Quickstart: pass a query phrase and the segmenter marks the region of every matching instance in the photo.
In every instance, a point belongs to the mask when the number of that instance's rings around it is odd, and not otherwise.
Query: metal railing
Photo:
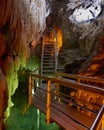
[[[88,91],[90,92],[99,94],[103,96],[104,94],[104,88],[99,88],[99,87],[81,83],[81,81],[90,81],[100,83],[104,83],[104,80],[96,78],[97,79],[93,78],[89,78],[84,76],[72,75],[67,74],[63,73],[57,73],[58,78],[52,78],[44,76],[37,75],[35,74],[31,74],[29,78],[29,104],[33,103],[32,102],[32,88],[33,86],[32,81],[32,77],[41,79],[49,81],[47,83],[47,91],[46,89],[47,96],[46,101],[47,99],[46,103],[47,105],[46,112],[46,119],[47,123],[50,123],[51,119],[51,114],[52,100],[51,98],[53,94],[58,100],[59,102],[60,98],[60,94],[59,89],[60,85],[62,85],[69,88],[73,88],[77,90],[78,89]],[[91,126],[91,127],[88,128],[88,127],[83,124],[79,124],[81,123],[75,120],[74,121],[86,129],[91,130],[103,130],[104,128],[104,106],[102,102],[102,106],[98,113],[89,109],[88,109],[84,107],[82,108],[85,109],[93,113],[93,114],[97,114],[97,115],[94,121]],[[55,83],[56,93],[52,93],[51,88],[52,90],[51,86],[51,83]],[[70,80],[65,80],[65,78],[60,78],[60,76],[68,76],[66,77],[71,78]],[[77,104],[77,103],[73,102],[73,104],[79,107],[83,107]],[[65,100],[67,102],[68,102],[70,101],[66,98],[62,99]],[[72,82],[72,78],[76,80],[76,82]],[[74,119],[70,117],[72,120]]]
[[[90,130],[104,130],[104,104],[103,104],[100,110],[99,111],[99,112],[96,117],[96,118],[93,123],[91,127],[90,126]]]

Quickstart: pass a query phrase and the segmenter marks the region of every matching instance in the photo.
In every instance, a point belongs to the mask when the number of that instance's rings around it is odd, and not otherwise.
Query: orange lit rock
[[[82,106],[86,106],[88,109],[97,111],[101,108],[98,106],[101,106],[103,104],[104,96],[98,95],[100,94],[95,94],[87,91],[79,90],[77,92],[77,97],[76,95],[78,103],[78,104]],[[79,112],[80,110],[81,112],[86,114],[90,116],[91,114],[92,113],[83,109],[82,110],[79,108],[78,107]]]

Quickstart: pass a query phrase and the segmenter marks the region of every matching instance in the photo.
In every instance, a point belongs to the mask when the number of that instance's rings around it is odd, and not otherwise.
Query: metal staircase
[[[41,62],[41,75],[45,75],[51,77],[53,77],[55,73],[57,66],[57,53],[58,55],[57,50],[57,39],[55,33],[52,28],[46,28],[45,33],[44,31],[43,42],[42,47]]]

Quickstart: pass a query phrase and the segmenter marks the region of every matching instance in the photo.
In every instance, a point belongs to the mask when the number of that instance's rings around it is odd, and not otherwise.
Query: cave
[[[41,112],[37,109],[32,106],[29,106],[28,101],[28,95],[29,77],[31,73],[43,74],[53,78],[53,73],[58,72],[70,74],[74,74],[94,78],[104,79],[104,15],[104,4],[102,0],[32,0],[0,0],[0,91],[0,130],[39,130],[59,130],[63,129],[58,124],[54,123],[47,125],[45,121],[46,116]],[[94,95],[91,93],[85,91],[81,91],[80,90],[78,94],[74,89],[66,89],[59,90],[65,94],[73,95],[74,91],[74,96],[80,94],[81,94],[80,99],[83,98],[87,99],[89,95],[89,102],[93,100],[94,103],[99,103],[96,105],[101,105],[104,100],[104,96],[98,95]],[[43,54],[42,49],[45,42],[53,43],[57,45],[51,46],[48,50],[48,43],[46,46],[46,54],[51,56],[50,60],[47,61],[51,64],[43,66],[42,59]],[[54,71],[52,71],[52,64],[55,56],[56,65],[54,67]],[[37,86],[41,81],[35,80],[33,84]],[[99,85],[104,89],[104,83]],[[42,68],[46,68],[44,74]],[[49,70],[52,76],[48,75]],[[48,36],[49,40],[44,39]],[[93,84],[93,82],[89,83],[85,82],[88,84]],[[85,106],[84,102],[81,106]],[[98,109],[96,108],[90,108],[93,109]]]

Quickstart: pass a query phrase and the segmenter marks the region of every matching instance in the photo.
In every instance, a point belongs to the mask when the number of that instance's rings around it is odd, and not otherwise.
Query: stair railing
[[[54,41],[55,54],[55,73],[57,71],[58,61],[58,46],[57,35],[54,31],[55,43]]]
[[[41,76],[43,73],[43,61],[44,49],[44,39],[42,45],[42,46],[41,59]]]

